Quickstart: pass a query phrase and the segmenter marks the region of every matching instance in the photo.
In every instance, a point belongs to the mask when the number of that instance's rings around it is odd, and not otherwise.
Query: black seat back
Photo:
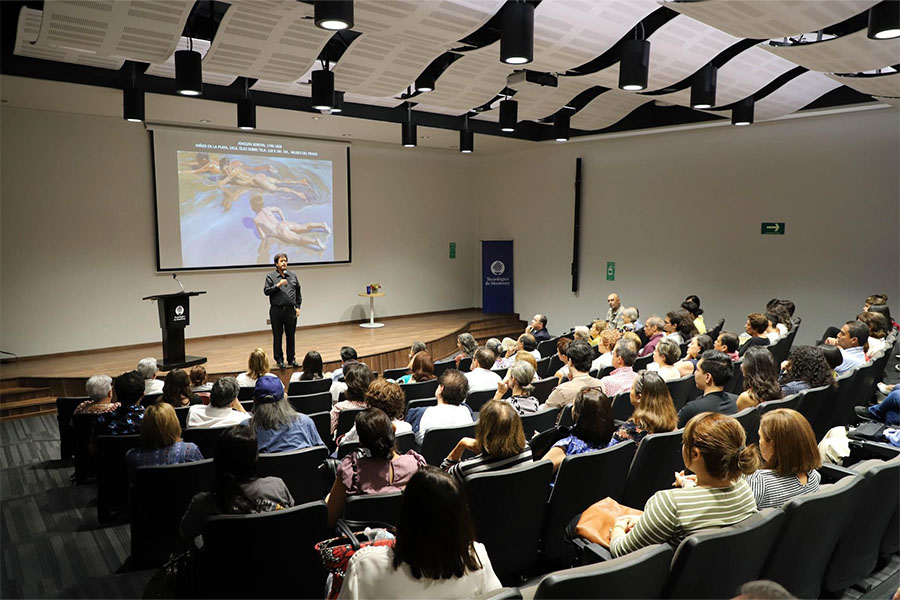
[[[540,354],[542,358],[547,357],[554,355],[557,351],[557,343],[559,339],[558,337],[552,337],[548,339],[538,343],[537,349]]]
[[[653,360],[653,352],[645,356],[636,358],[632,369],[636,372],[646,368]]]
[[[633,413],[635,407],[631,404],[630,395],[630,391],[626,392],[623,392],[615,396],[612,403],[613,415],[614,420],[623,421],[627,421]]]
[[[184,406],[175,408],[175,412],[182,430],[187,427],[187,423],[190,406]]]
[[[792,394],[781,399],[777,400],[773,400],[761,403],[757,407],[758,410],[761,416],[770,411],[781,408],[785,408],[796,409],[801,394],[797,394]]]
[[[823,410],[826,406],[828,401],[834,397],[832,392],[833,386],[821,386],[821,387],[804,390],[800,393],[797,401],[796,410],[802,414],[813,428],[814,432],[817,422],[823,417]]]
[[[422,455],[430,465],[439,466],[443,460],[463,437],[474,437],[475,433],[475,423],[456,426],[430,429],[425,432],[422,443]]]
[[[407,367],[396,368],[388,369],[384,370],[383,377],[386,379],[396,380],[406,375],[409,371]]]
[[[476,529],[477,539],[485,545],[495,572],[501,581],[510,579],[534,566],[538,559],[540,537],[552,476],[552,463],[541,460],[509,469],[474,474],[467,478],[465,483],[471,512]]]
[[[314,380],[306,380],[290,382],[288,386],[288,396],[294,396],[309,395],[329,391],[333,383],[332,379],[330,377]]]
[[[288,400],[295,411],[301,413],[309,415],[318,412],[330,411],[332,404],[332,394],[327,391],[304,395],[288,396]]]
[[[553,356],[551,355],[537,360],[537,374],[539,378],[545,378],[551,376],[556,372],[548,372],[550,363]]]
[[[75,410],[80,403],[91,399],[87,396],[81,397],[57,397],[56,402],[57,418],[60,440],[60,459],[65,460],[75,455],[75,448],[74,427],[72,422],[72,418]]]
[[[724,391],[737,395],[739,395],[743,390],[743,385],[742,358],[732,364],[734,370],[733,375],[725,385],[724,387]]]
[[[692,392],[697,390],[694,375],[692,374],[676,379],[667,381],[666,383],[673,401],[676,411],[680,410],[691,398]]]
[[[866,364],[872,365],[865,371],[865,376],[862,382],[856,398],[856,405],[866,406],[874,401],[877,383],[881,381],[887,361],[890,357],[891,352],[891,348],[886,348],[884,354],[875,360]]]
[[[708,330],[707,335],[709,335],[714,342],[715,342],[721,332],[723,328],[725,323],[725,318],[721,318],[711,330]]]
[[[776,365],[780,365],[788,356],[792,342],[792,337],[789,335],[780,339],[774,344],[769,346],[768,348],[774,359]]]
[[[255,387],[251,386],[243,386],[239,388],[238,397],[239,401],[249,400],[253,400],[254,391]]]
[[[535,432],[542,432],[554,426],[559,411],[559,407],[546,407],[534,413],[530,413],[522,415],[521,419],[526,440],[531,439]]]
[[[550,360],[547,367],[546,371],[548,376],[553,376],[560,369],[565,365],[556,353],[555,353],[550,356]]]
[[[550,569],[571,565],[575,557],[575,547],[565,540],[565,527],[574,516],[605,497],[610,497],[618,501],[622,499],[626,479],[637,445],[633,440],[627,440],[602,450],[567,456],[560,465],[549,501],[542,534],[542,559]]]
[[[98,521],[106,521],[118,516],[127,514],[128,508],[129,477],[125,457],[127,451],[140,445],[140,434],[132,435],[101,435],[96,437],[97,493],[97,509]]]
[[[131,561],[136,568],[143,569],[162,566],[173,552],[179,551],[181,541],[179,527],[183,516],[194,495],[204,491],[213,491],[215,472],[212,458],[200,461],[169,465],[141,467],[136,470],[131,491]]]
[[[480,411],[482,406],[492,399],[496,393],[496,390],[489,390],[485,391],[472,392],[468,394],[465,403],[475,412]]]
[[[574,426],[573,404],[568,404],[562,407],[558,415],[558,425],[568,427]]]
[[[321,439],[322,439],[329,451],[332,452],[336,449],[336,444],[331,435],[330,426],[330,412],[321,412],[308,415],[313,422]]]
[[[534,389],[532,393],[537,400],[542,403],[548,399],[552,391],[558,384],[558,380],[551,375],[551,376],[537,381],[533,383]]]
[[[752,406],[742,410],[732,416],[741,423],[746,435],[746,444],[749,445],[758,442],[759,437],[758,432],[760,421],[760,414],[757,406]]]
[[[657,491],[670,488],[676,471],[684,469],[681,450],[682,434],[683,430],[680,429],[672,432],[649,434],[640,443],[630,467],[624,490],[622,504],[642,511],[647,500]]]
[[[814,431],[817,441],[821,441],[830,428],[843,424],[849,424],[850,416],[853,411],[853,404],[852,393],[855,383],[856,370],[842,373],[836,380],[837,385],[833,387],[825,404],[821,409],[813,426]]]
[[[436,379],[426,381],[406,384],[400,386],[404,392],[407,403],[411,400],[434,397],[438,386],[438,380]]]
[[[455,360],[451,359],[446,360],[434,362],[434,374],[438,379],[443,373],[443,372],[451,368],[456,368]]]
[[[611,365],[609,366],[603,367],[599,372],[597,378],[601,379],[612,373],[612,372],[615,368],[615,367]]]
[[[260,453],[257,465],[257,475],[261,477],[268,476],[274,476],[282,479],[289,490],[296,505],[322,499],[327,491],[325,479],[318,473],[317,468],[325,459],[329,455],[326,446],[315,446],[294,451],[271,453]]]
[[[472,361],[472,357],[464,357],[460,360],[459,364],[456,368],[464,373],[469,372],[471,368]]]
[[[190,442],[196,444],[204,458],[213,458],[220,438],[223,432],[230,427],[214,427],[212,428],[188,428],[183,431],[183,438],[185,442]]]
[[[337,427],[335,431],[335,439],[347,433],[354,426],[357,415],[366,409],[358,408],[345,408],[338,413],[338,418]]]
[[[81,484],[96,476],[96,465],[95,456],[91,452],[91,444],[93,428],[97,415],[93,414],[72,415],[72,439],[74,459],[75,482]]]
[[[411,430],[397,435],[396,436],[396,449],[398,453],[403,454],[407,453],[410,450],[415,449],[416,444],[415,435]]]
[[[380,522],[395,526],[397,525],[402,499],[402,492],[394,492],[390,493],[368,494],[355,494],[347,497],[343,516],[344,520],[367,522]]]
[[[437,402],[436,398],[432,397],[430,398],[424,398],[412,400],[407,403],[406,411],[408,411],[414,408],[421,407],[436,406]]]

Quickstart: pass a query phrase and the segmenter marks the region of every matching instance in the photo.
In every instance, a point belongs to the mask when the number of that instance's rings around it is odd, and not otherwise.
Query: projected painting
[[[321,262],[334,260],[332,161],[229,152],[177,151],[181,250],[184,267],[271,264],[273,255],[284,251],[292,262]]]

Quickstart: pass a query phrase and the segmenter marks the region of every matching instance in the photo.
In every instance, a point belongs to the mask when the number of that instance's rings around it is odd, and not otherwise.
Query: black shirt
[[[703,412],[716,412],[728,415],[732,415],[737,413],[736,395],[723,391],[721,392],[712,392],[687,403],[678,413],[678,427],[682,429],[691,418]]]
[[[741,357],[745,354],[748,349],[754,346],[769,346],[769,341],[768,337],[762,336],[764,337],[751,337],[745,342],[740,347],[738,352]]]
[[[302,302],[301,289],[298,278],[293,272],[286,270],[283,275],[276,270],[267,275],[265,282],[264,294],[269,296],[271,306],[300,308]],[[288,284],[277,288],[277,283],[282,279],[286,279]]]

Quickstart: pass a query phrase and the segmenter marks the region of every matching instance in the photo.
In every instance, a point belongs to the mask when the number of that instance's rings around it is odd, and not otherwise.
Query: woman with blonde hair
[[[612,358],[615,345],[622,335],[621,333],[615,330],[605,330],[600,333],[599,342],[597,346],[600,356],[593,360],[591,366],[591,370],[601,371],[605,368],[612,366]]]
[[[270,364],[268,360],[266,352],[261,348],[256,348],[250,353],[248,361],[248,371],[237,375],[236,379],[240,387],[254,387],[257,379],[270,372]]]
[[[659,374],[648,371],[641,371],[635,379],[630,392],[630,401],[634,408],[633,415],[612,435],[616,441],[623,441],[631,439],[639,444],[647,434],[652,434],[673,431],[677,428],[678,418],[669,390],[664,380]]]
[[[482,407],[475,429],[475,438],[462,438],[442,463],[441,468],[462,482],[467,475],[509,468],[532,461],[531,449],[526,446],[521,418],[511,404],[495,400],[491,400]],[[467,449],[477,456],[461,461],[462,456]]]
[[[181,441],[182,430],[178,418],[172,405],[166,402],[156,402],[145,409],[140,430],[141,446],[130,450],[126,455],[126,461],[131,468],[146,466],[174,464],[204,460],[201,452],[195,444]]]
[[[529,352],[525,350],[521,350],[516,352],[513,358],[513,364],[516,362],[523,361],[527,362],[533,369],[535,374],[534,376],[536,380],[538,378],[537,373],[537,362],[533,355]]]

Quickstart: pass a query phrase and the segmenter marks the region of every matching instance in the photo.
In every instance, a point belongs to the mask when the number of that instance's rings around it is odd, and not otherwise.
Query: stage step
[[[24,399],[8,400],[5,399],[0,405],[0,421],[19,418],[37,416],[56,413],[56,397],[44,396]]]
[[[26,387],[17,385],[13,386],[0,388],[0,404],[4,405],[9,402],[46,397],[50,395],[51,391],[49,387]]]

